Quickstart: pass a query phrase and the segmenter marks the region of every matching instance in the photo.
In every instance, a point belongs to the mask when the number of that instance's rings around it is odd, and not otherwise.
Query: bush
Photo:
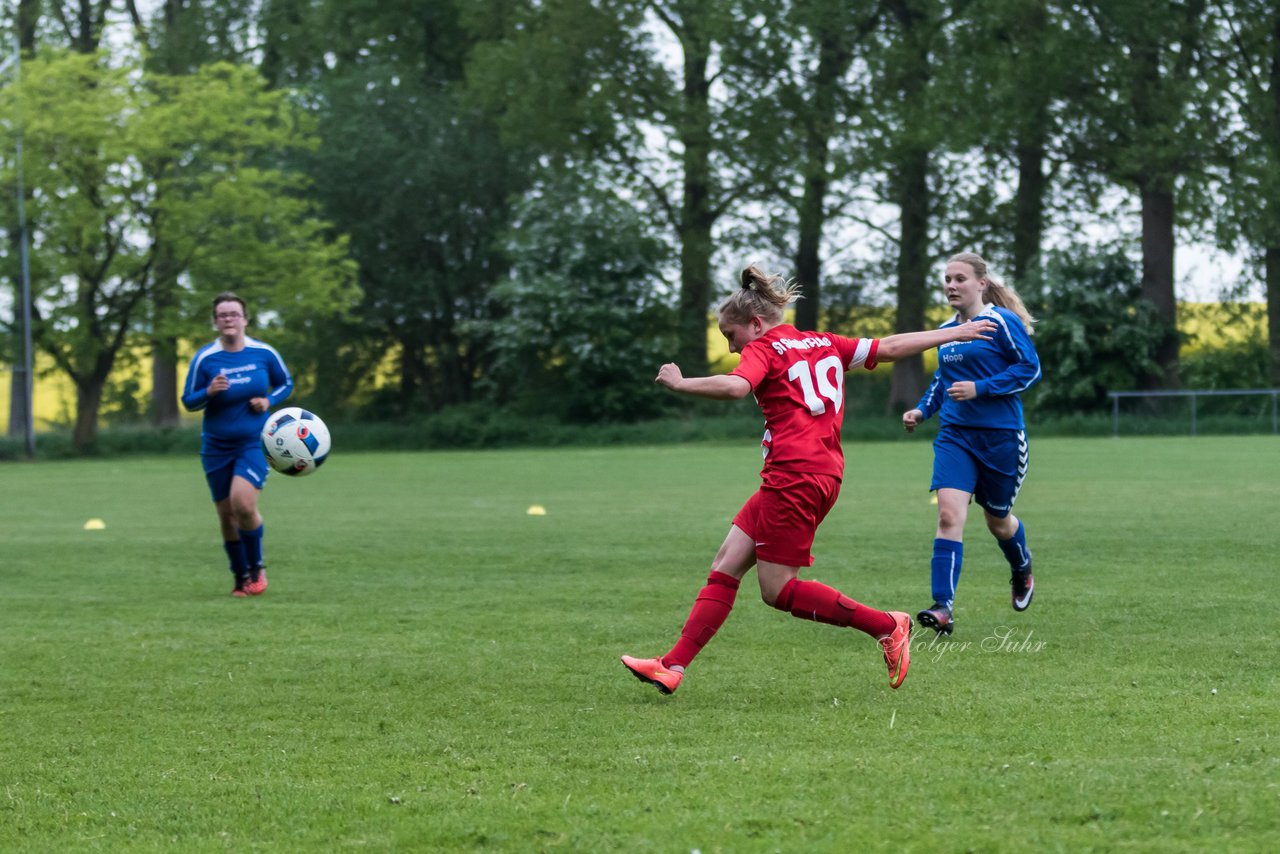
[[[1269,352],[1265,341],[1257,340],[1243,343],[1235,343],[1211,349],[1202,349],[1182,357],[1179,366],[1180,375],[1184,386],[1188,388],[1213,390],[1220,389],[1261,389],[1271,387],[1268,370]]]
[[[1091,255],[1081,248],[1051,253],[1046,261],[1040,284],[1042,298],[1027,300],[1038,321],[1033,339],[1042,364],[1044,380],[1028,394],[1028,403],[1038,411],[1061,414],[1104,410],[1111,406],[1106,392],[1139,389],[1144,377],[1158,370],[1156,355],[1159,344],[1170,332],[1152,304],[1143,299],[1134,266],[1120,250]]]

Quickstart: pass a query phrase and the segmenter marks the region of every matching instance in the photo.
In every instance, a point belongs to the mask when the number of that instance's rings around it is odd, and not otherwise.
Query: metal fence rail
[[[1267,395],[1271,396],[1271,417],[1273,434],[1280,432],[1280,408],[1278,404],[1280,389],[1249,389],[1229,390],[1173,390],[1151,391],[1129,391],[1109,392],[1108,396],[1112,399],[1113,436],[1119,436],[1119,404],[1121,398],[1170,397],[1190,397],[1190,435],[1197,435],[1197,402],[1199,397],[1224,396]]]

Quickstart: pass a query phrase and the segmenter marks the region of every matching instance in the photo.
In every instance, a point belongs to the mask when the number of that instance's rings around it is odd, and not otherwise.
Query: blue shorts
[[[202,454],[202,461],[207,482],[214,502],[219,502],[229,496],[233,477],[240,476],[261,490],[267,479],[269,468],[260,443],[243,447],[236,451],[216,454]]]
[[[930,489],[951,488],[971,493],[977,503],[993,516],[1003,519],[1010,513],[1026,474],[1028,466],[1028,447],[1025,431],[1008,429],[987,429],[944,426],[934,440],[934,465]]]

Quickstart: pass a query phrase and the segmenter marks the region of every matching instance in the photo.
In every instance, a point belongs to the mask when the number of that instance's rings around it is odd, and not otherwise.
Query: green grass
[[[1280,507],[1280,445],[1274,436],[1037,441],[1019,508],[1036,555],[1037,595],[1032,610],[1017,616],[1008,607],[1007,569],[978,518],[972,520],[955,637],[945,646],[918,635],[909,679],[891,692],[874,642],[859,634],[796,620],[762,604],[749,577],[733,614],[673,697],[663,697],[624,672],[618,654],[658,655],[672,644],[731,517],[758,481],[754,442],[574,450],[343,454],[309,480],[273,479],[263,497],[271,589],[258,600],[231,599],[211,506],[194,456],[0,465],[0,850],[303,850],[678,851],[1029,850],[1275,851],[1280,844],[1280,689],[1273,600]],[[872,605],[913,611],[926,604],[934,511],[927,492],[929,443],[851,443],[843,497],[819,534],[811,574]],[[103,518],[106,530],[82,531],[87,518]]]

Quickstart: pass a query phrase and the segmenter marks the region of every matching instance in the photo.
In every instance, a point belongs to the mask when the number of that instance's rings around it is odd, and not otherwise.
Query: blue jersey
[[[940,422],[943,426],[1009,429],[1022,430],[1024,425],[1020,394],[1041,379],[1040,363],[1032,341],[1018,315],[1008,309],[988,304],[976,317],[993,321],[997,327],[990,340],[956,341],[938,347],[938,369],[917,406],[926,420],[941,409]],[[959,380],[975,382],[977,398],[956,402],[948,397],[946,389]],[[960,324],[958,315],[941,328],[949,328]]]
[[[220,338],[202,348],[192,357],[182,395],[182,403],[188,411],[204,410],[201,454],[220,455],[257,443],[271,408],[289,397],[293,388],[293,380],[278,351],[263,342],[246,337],[244,348],[237,352],[224,351]],[[230,386],[224,391],[211,397],[206,390],[213,378],[221,373],[227,376]],[[250,399],[263,396],[269,400],[268,411],[256,412],[250,407]]]

